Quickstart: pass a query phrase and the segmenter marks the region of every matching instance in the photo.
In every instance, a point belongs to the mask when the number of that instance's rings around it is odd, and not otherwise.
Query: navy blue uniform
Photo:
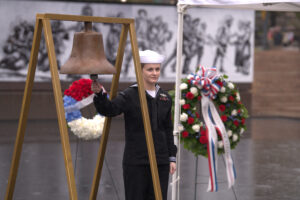
[[[153,194],[152,181],[149,163],[147,147],[141,110],[137,85],[135,84],[120,93],[112,100],[107,99],[107,94],[101,92],[94,97],[94,103],[97,110],[101,115],[112,117],[123,113],[125,121],[125,147],[123,159],[123,172],[125,188],[126,200],[132,200],[136,199],[140,200],[153,199],[151,194]],[[167,195],[169,168],[169,163],[175,160],[177,148],[174,144],[173,133],[173,126],[171,118],[171,114],[172,100],[170,96],[157,85],[156,86],[157,93],[155,99],[146,92],[146,96],[154,144],[160,179],[161,186],[164,199],[166,199]],[[140,179],[136,179],[136,174],[133,172],[140,173]],[[141,198],[141,194],[145,196],[145,198]],[[142,170],[139,172],[135,171],[137,170]],[[146,190],[150,188],[150,192]]]

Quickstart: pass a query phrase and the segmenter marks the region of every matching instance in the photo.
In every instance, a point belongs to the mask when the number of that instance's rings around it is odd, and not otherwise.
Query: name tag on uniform
[[[159,99],[160,100],[164,101],[168,101],[169,100],[167,95],[162,93],[161,92]]]

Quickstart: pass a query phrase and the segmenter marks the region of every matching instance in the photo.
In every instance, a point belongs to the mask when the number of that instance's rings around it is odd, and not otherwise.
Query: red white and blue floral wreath
[[[218,191],[216,174],[217,156],[219,154],[223,154],[225,159],[227,171],[228,185],[230,188],[234,183],[236,176],[233,161],[231,155],[230,150],[235,148],[240,139],[241,134],[246,130],[245,120],[248,116],[248,112],[244,105],[241,102],[239,91],[233,83],[227,80],[227,75],[218,75],[215,68],[205,68],[201,66],[195,72],[182,79],[180,87],[181,95],[180,105],[181,105],[180,123],[179,127],[181,143],[183,143],[185,148],[197,155],[208,157],[210,175],[208,191]],[[197,111],[199,107],[199,102],[201,102],[201,109],[203,122],[200,115]],[[170,93],[174,101],[174,92]]]
[[[91,90],[91,86],[92,80],[88,79],[80,79],[73,82],[68,89],[65,90],[63,99],[64,103],[65,115],[68,125],[73,133],[78,137],[86,140],[99,138],[101,136],[105,117],[96,114],[92,119],[88,119],[82,116],[80,109],[84,108],[93,102],[94,93]]]

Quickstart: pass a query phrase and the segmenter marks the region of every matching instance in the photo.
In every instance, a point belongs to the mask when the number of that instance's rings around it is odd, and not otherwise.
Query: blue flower
[[[80,110],[77,110],[69,113],[65,113],[65,115],[67,122],[68,122],[78,119],[82,117]],[[64,103],[64,107],[67,107],[73,105],[78,102],[76,100],[69,96],[64,96],[63,99]]]

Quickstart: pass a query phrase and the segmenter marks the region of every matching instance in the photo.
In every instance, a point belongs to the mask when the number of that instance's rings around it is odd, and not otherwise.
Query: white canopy
[[[177,5],[188,5],[193,7],[196,6],[206,7],[221,8],[228,8],[247,9],[261,10],[270,11],[300,11],[300,1],[298,0],[290,0],[286,1],[278,0],[179,0]]]
[[[183,16],[186,10],[191,7],[202,7],[217,8],[240,9],[247,9],[269,11],[293,11],[300,12],[300,0],[289,0],[285,1],[279,0],[178,0],[177,8],[178,14],[177,46],[176,67],[176,74],[175,97],[174,122],[174,135],[175,143],[178,147],[178,162],[180,159],[180,148],[178,138],[179,140],[179,130],[178,130],[180,110],[179,100],[181,95],[179,87],[181,83],[182,59],[182,53],[183,31]],[[178,163],[177,171],[173,174],[172,179],[172,200],[176,200],[179,199],[179,186],[178,181],[180,178],[179,174],[180,168],[180,163],[176,162]]]

